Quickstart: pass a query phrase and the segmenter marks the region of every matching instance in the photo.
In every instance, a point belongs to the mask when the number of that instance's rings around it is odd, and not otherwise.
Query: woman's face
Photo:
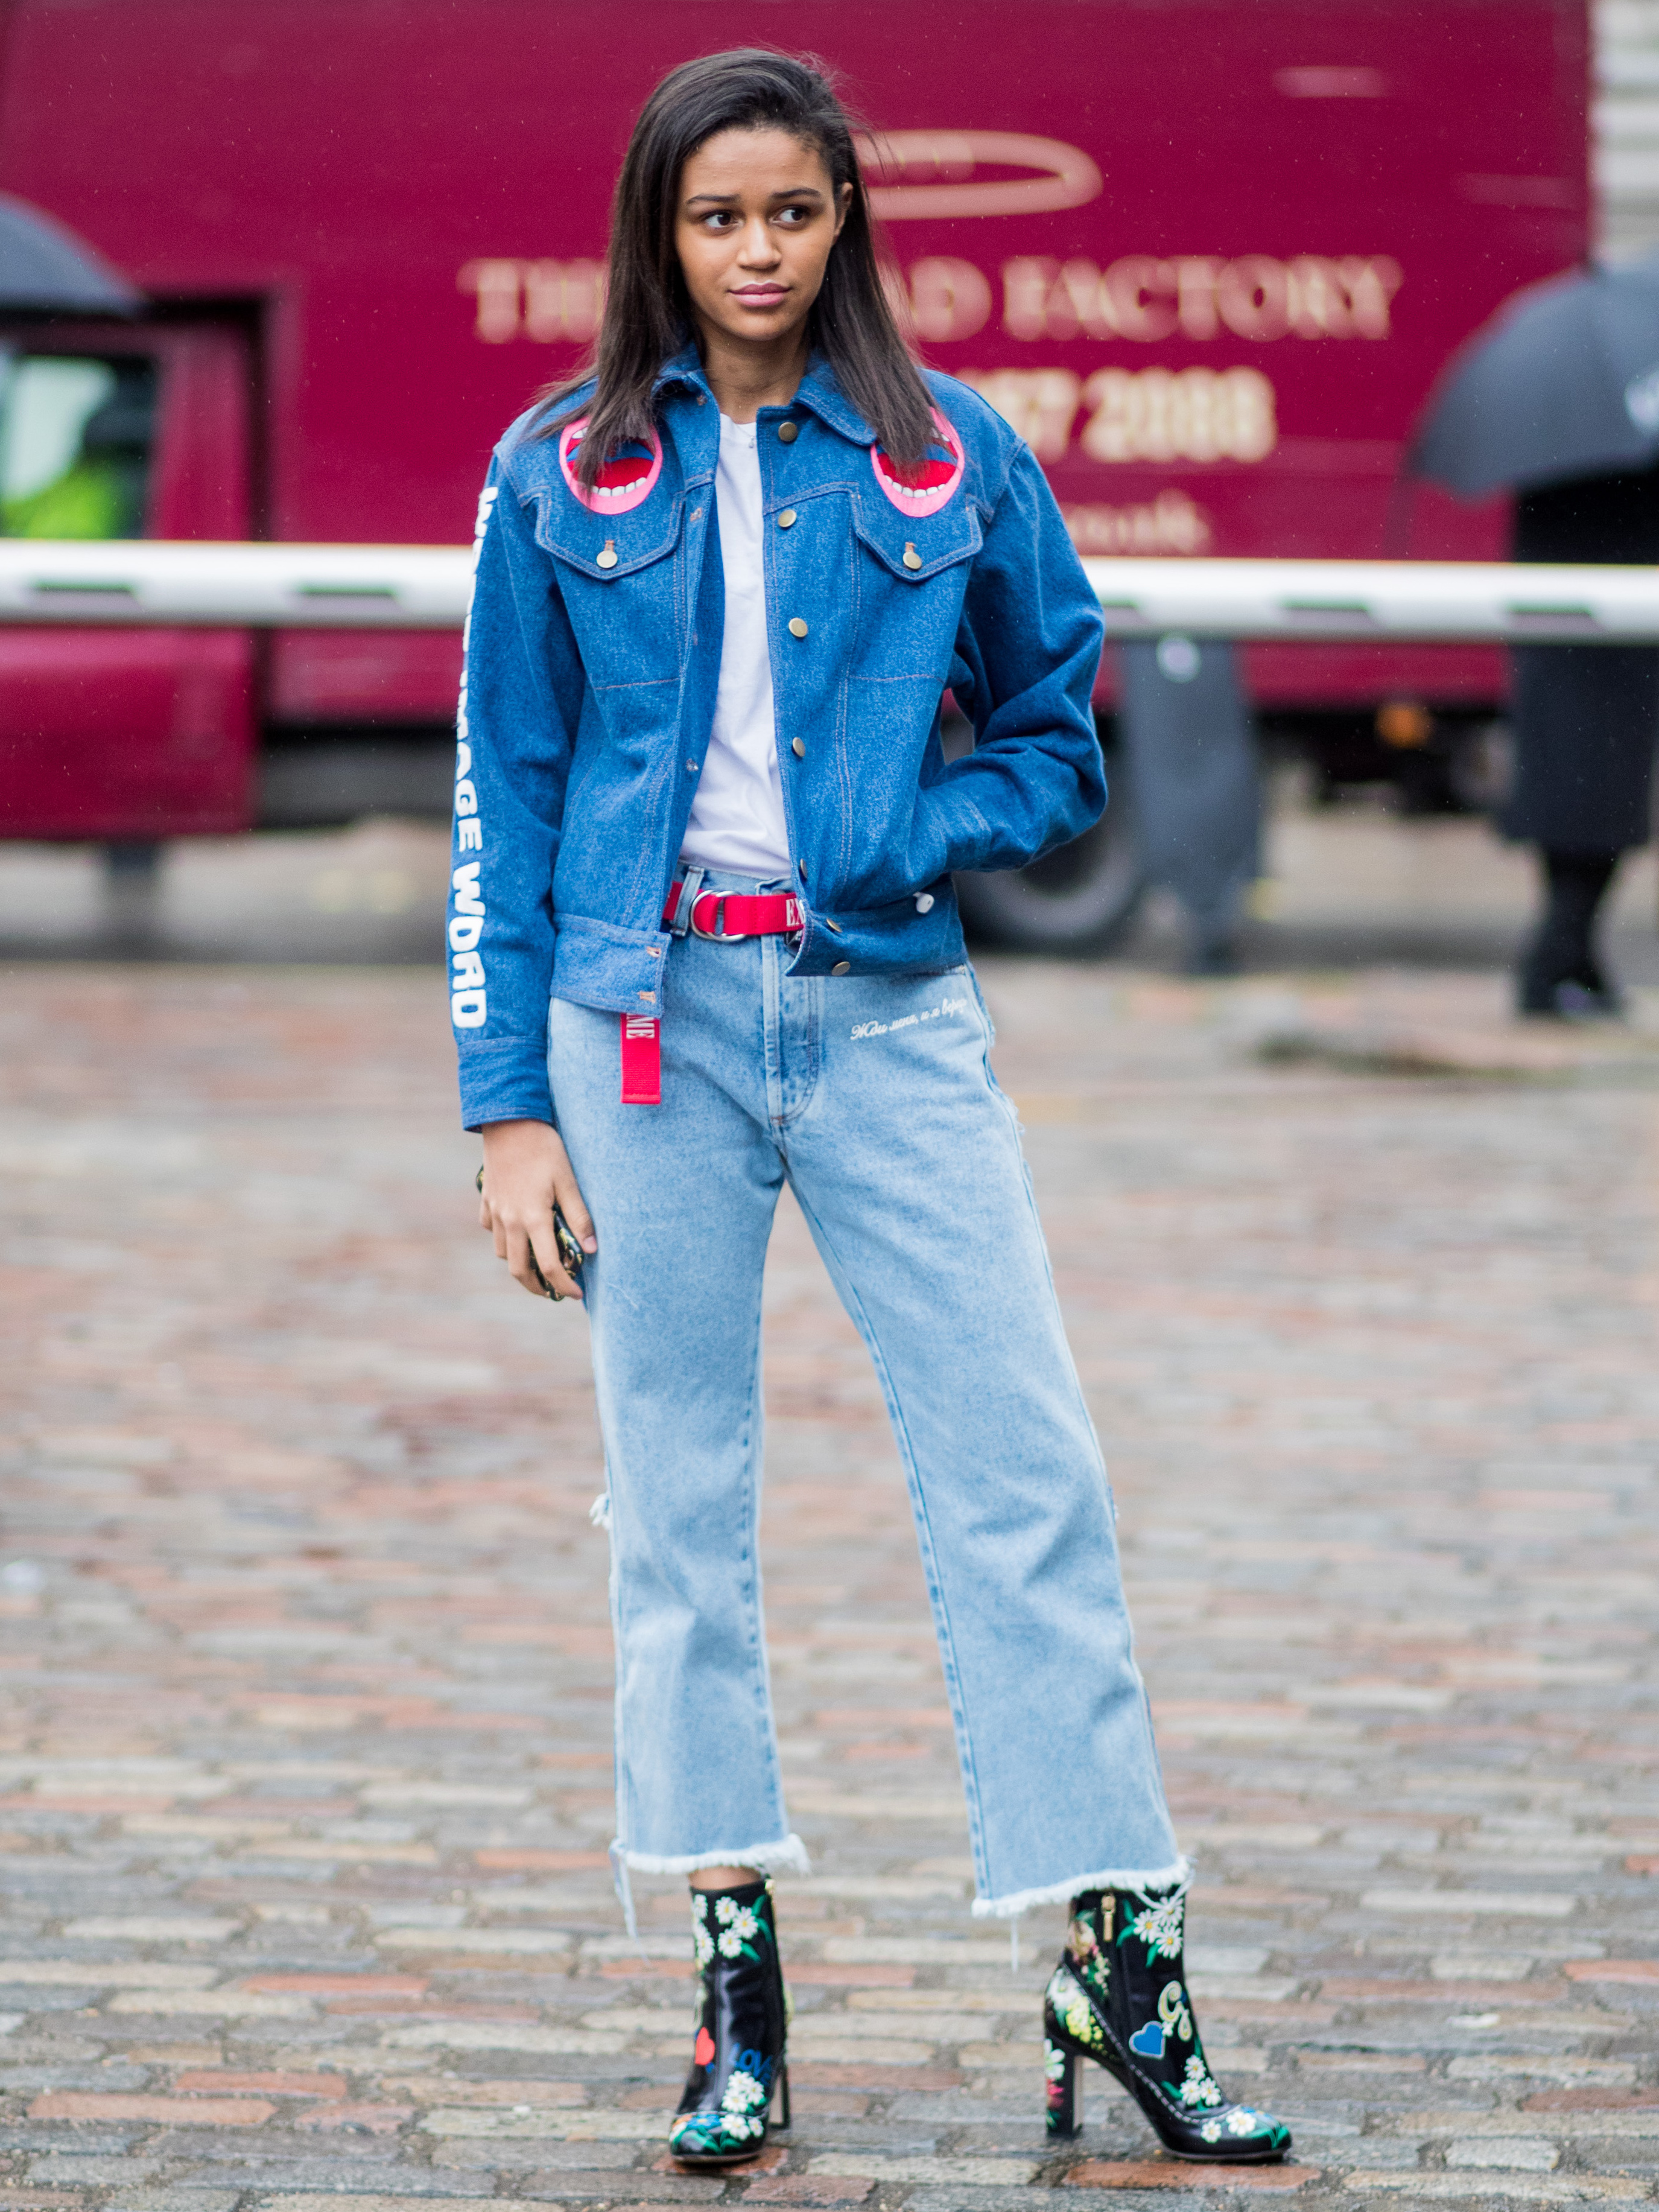
[[[837,197],[820,152],[781,130],[731,130],[711,137],[687,160],[680,182],[676,244],[689,295],[701,326],[737,339],[774,343],[800,331],[821,287],[830,254],[852,198],[850,184]]]

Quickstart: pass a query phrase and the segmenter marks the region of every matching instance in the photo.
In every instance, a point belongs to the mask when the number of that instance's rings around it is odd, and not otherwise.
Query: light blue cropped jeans
[[[550,1010],[550,1071],[557,1121],[594,1221],[599,1249],[585,1273],[609,1496],[617,1664],[617,1859],[623,1868],[666,1873],[725,1863],[805,1871],[804,1848],[789,1829],[771,1707],[757,1541],[762,1477],[761,1277],[774,1211],[786,1180],[877,1367],[908,1478],[960,1756],[981,1914],[1007,1915],[1103,1884],[1139,1887],[1182,1877],[1122,1590],[1105,1471],[1066,1340],[1012,1109],[989,1071],[990,1025],[970,968],[924,976],[788,978],[788,942],[775,936],[723,945],[679,936],[664,964],[661,1104],[620,1105],[618,1018],[556,999]],[[787,887],[711,872],[703,888],[745,891]]]

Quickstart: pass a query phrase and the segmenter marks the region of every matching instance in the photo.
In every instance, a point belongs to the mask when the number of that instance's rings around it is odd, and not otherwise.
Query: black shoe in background
[[[1522,1015],[1565,1020],[1617,1018],[1622,1011],[1619,995],[1601,969],[1593,945],[1596,917],[1618,864],[1620,854],[1584,854],[1546,851],[1543,855],[1547,895],[1543,917],[1519,968],[1516,979],[1516,1008]]]

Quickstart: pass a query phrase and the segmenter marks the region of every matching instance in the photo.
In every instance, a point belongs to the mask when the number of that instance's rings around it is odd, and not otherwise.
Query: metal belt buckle
[[[727,933],[724,927],[724,908],[728,894],[701,891],[691,903],[690,927],[692,935],[708,941],[721,942],[740,941],[750,933],[739,932]],[[714,903],[714,928],[704,928],[699,921],[697,910],[703,899],[712,899]]]

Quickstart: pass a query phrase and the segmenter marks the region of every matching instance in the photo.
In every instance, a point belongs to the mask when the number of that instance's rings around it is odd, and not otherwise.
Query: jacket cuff
[[[554,1124],[547,1066],[545,1035],[458,1042],[459,1073],[463,1126],[473,1132],[489,1123],[525,1118]]]

